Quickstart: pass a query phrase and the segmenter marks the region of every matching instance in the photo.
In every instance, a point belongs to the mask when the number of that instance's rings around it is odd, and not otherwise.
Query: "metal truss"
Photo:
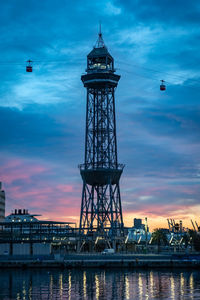
[[[94,185],[96,186],[91,186],[84,182],[83,186],[82,199],[81,216],[80,220],[81,220],[80,228],[88,231],[89,232],[96,231],[100,234],[104,234],[113,235],[119,234],[119,232],[122,228],[123,223],[121,203],[120,194],[119,184],[114,184],[116,185],[109,184],[102,186]]]
[[[114,60],[107,51],[107,48],[103,47],[101,48],[95,48],[88,56],[88,73],[81,78],[87,90],[86,125],[85,144],[85,158],[84,164],[80,165],[80,170],[83,181],[82,199],[80,219],[80,230],[84,232],[95,232],[113,237],[121,234],[123,227],[123,221],[120,192],[119,181],[124,165],[118,164],[117,153],[116,128],[115,109],[115,89],[121,76],[114,74]],[[109,66],[105,65],[109,62]]]

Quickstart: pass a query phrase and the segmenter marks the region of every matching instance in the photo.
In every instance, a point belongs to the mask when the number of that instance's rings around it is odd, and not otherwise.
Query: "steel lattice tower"
[[[123,222],[121,202],[119,182],[123,169],[124,165],[118,164],[117,153],[116,128],[115,109],[115,89],[121,76],[115,74],[114,64],[114,60],[108,51],[104,43],[101,32],[100,31],[96,45],[87,57],[87,65],[86,74],[81,77],[82,82],[87,89],[86,129],[85,142],[85,163],[80,166],[80,171],[83,181],[82,200],[80,218],[80,230],[86,232],[96,232],[100,234],[110,233],[112,237],[123,233]]]

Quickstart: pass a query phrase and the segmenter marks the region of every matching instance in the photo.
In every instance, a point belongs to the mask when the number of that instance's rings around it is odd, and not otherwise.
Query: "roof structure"
[[[93,49],[88,55],[88,57],[96,57],[108,55],[111,57],[112,57],[108,51],[108,50],[105,44],[102,36],[101,30],[100,28],[100,32],[99,32],[97,41]]]
[[[101,30],[101,23],[100,25],[98,37],[98,39],[96,43],[95,48],[105,48],[103,47],[107,48],[106,47],[104,43]]]

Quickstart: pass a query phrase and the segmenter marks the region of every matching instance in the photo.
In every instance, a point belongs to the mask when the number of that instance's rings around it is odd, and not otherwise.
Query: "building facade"
[[[37,222],[38,220],[38,219],[34,217],[36,216],[41,216],[39,215],[35,215],[29,214],[28,210],[26,209],[15,209],[10,215],[6,216],[5,221],[6,222]]]
[[[2,190],[2,184],[0,181],[0,222],[3,222],[5,219],[5,192],[6,191]]]

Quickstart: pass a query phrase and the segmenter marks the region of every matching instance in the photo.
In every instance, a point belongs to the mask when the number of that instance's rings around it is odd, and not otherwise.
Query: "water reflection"
[[[95,276],[96,292],[96,299],[99,300],[99,281],[97,273]]]
[[[129,289],[130,291],[129,283],[129,279],[127,273],[125,276],[125,293],[126,299],[130,299],[130,298]]]
[[[170,278],[171,288],[171,299],[175,300],[173,299],[175,299],[175,283],[174,278],[171,274]]]
[[[83,287],[84,299],[88,298],[87,297],[87,282],[86,275],[86,271],[84,271],[83,274]]]
[[[96,300],[115,300],[144,299],[148,300],[153,299],[200,299],[200,273],[197,271],[167,271],[162,270],[158,271],[138,271],[122,269],[110,270],[97,269],[79,270],[60,270],[50,269],[48,270],[0,270],[0,277],[1,286],[0,291],[0,299],[28,299],[32,300],[37,299],[64,299],[73,300],[77,299]]]
[[[193,295],[194,287],[194,283],[193,272],[190,276],[189,280],[190,290],[190,298],[193,299],[194,299]]]
[[[68,299],[71,300],[71,272],[69,272],[68,277],[68,290],[67,288],[68,292]]]

